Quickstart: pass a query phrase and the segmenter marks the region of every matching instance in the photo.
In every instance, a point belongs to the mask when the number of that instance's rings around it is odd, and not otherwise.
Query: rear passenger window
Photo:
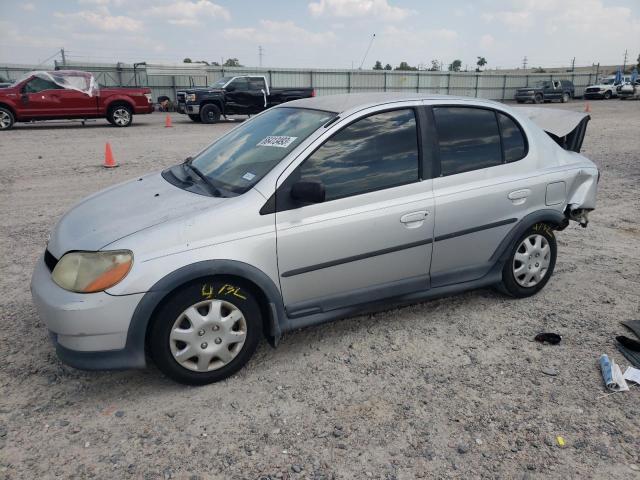
[[[299,179],[305,181],[320,181],[324,184],[326,192],[326,201],[415,182],[419,180],[417,126],[413,109],[403,109],[372,115],[357,121],[343,129],[328,140],[299,167]]]
[[[445,176],[499,165],[503,163],[499,130],[495,113],[491,110],[466,107],[437,107],[433,109],[440,153],[441,175]]]
[[[504,159],[507,163],[516,161],[522,159],[526,153],[526,147],[523,133],[518,125],[509,117],[501,113],[498,113],[504,153]]]

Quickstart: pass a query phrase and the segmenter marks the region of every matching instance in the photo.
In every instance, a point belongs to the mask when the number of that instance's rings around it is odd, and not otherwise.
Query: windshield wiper
[[[215,197],[222,197],[222,193],[220,191],[206,175],[195,166],[191,163],[193,159],[192,157],[188,157],[183,163],[185,171],[187,167],[197,175],[206,185],[211,194]]]

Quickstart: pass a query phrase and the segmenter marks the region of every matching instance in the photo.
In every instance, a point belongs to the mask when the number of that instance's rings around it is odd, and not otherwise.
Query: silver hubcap
[[[533,287],[540,283],[545,277],[548,271],[551,255],[551,249],[548,241],[544,236],[537,234],[532,234],[523,240],[516,251],[513,262],[513,272],[516,282],[523,287]]]
[[[242,312],[234,305],[224,300],[207,300],[195,304],[187,309],[178,316],[171,330],[169,341],[172,354],[176,361],[182,366],[190,370],[198,372],[205,372],[219,369],[234,359],[241,350],[246,339],[247,331],[247,324]]]
[[[11,123],[11,119],[10,115],[6,112],[2,111],[0,111],[0,128],[4,129],[9,127]]]
[[[119,108],[114,111],[113,116],[114,123],[121,126],[127,125],[130,121],[131,117],[129,111],[123,108]]]

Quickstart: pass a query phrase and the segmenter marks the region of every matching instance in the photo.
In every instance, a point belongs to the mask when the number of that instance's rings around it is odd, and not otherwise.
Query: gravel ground
[[[109,185],[181,161],[233,126],[233,122],[214,126],[194,124],[181,115],[173,115],[173,129],[164,129],[164,115],[137,116],[131,129],[115,129],[101,119],[84,127],[77,123],[22,125],[0,135],[0,322],[0,478],[75,478],[216,479],[220,478],[407,479],[427,477],[492,478],[640,478],[640,388],[634,385],[628,393],[606,395],[596,360],[604,351],[625,367],[627,363],[614,347],[614,335],[627,333],[618,321],[639,318],[640,280],[640,102],[591,102],[593,113],[583,151],[602,169],[598,206],[586,231],[574,225],[558,234],[559,256],[555,274],[545,289],[532,299],[512,300],[486,289],[290,333],[275,351],[264,342],[246,368],[226,382],[192,389],[169,381],[156,370],[117,372],[81,372],[60,364],[32,304],[28,286],[33,265],[44,248],[46,235],[64,211],[84,196]],[[556,331],[564,337],[559,346],[542,346],[531,340],[539,331]],[[110,141],[120,169],[101,169],[105,141]],[[577,101],[553,107],[582,110],[583,102]],[[557,369],[557,377],[542,373],[545,368]],[[565,438],[565,447],[557,445],[557,435]]]

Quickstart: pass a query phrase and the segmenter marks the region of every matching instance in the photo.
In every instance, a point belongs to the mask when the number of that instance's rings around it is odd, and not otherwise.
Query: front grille
[[[185,101],[185,92],[177,92],[177,101],[180,103],[184,103]]]
[[[601,90],[598,88],[587,88],[586,91],[588,93],[597,93]]]
[[[44,261],[48,269],[52,272],[58,262],[58,260],[47,250],[45,250],[44,259]]]

